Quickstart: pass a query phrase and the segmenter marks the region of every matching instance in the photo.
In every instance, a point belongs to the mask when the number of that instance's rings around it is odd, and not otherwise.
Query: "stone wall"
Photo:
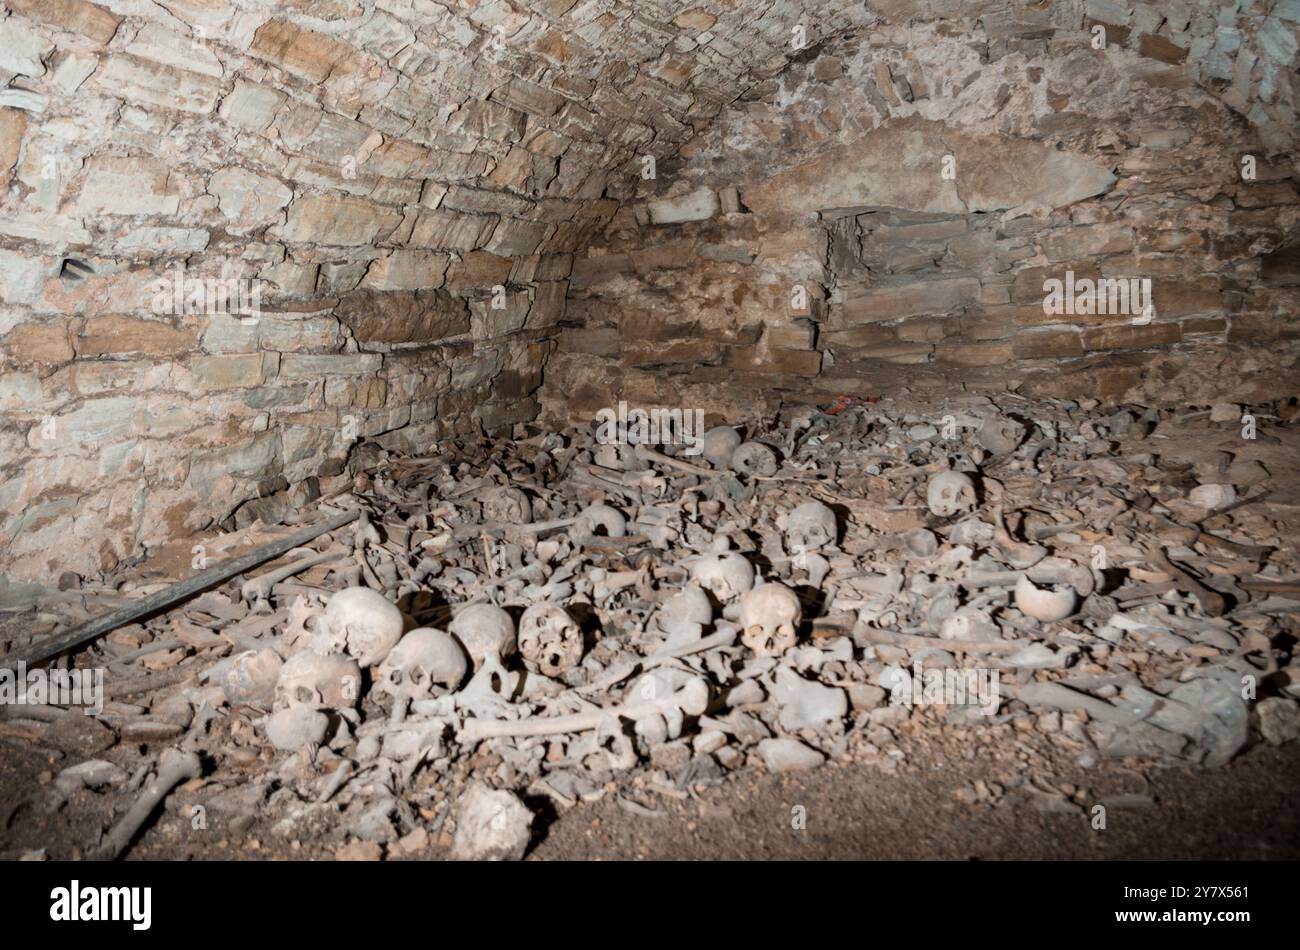
[[[786,64],[791,26],[806,14],[824,31],[841,31],[873,16],[835,3],[683,5],[645,0],[464,0],[158,0],[7,0],[0,14],[0,575],[48,582],[65,570],[94,573],[230,516],[246,518],[310,498],[362,439],[422,445],[453,432],[529,419],[564,304],[572,258],[617,210],[622,177],[644,154],[667,160],[727,103]],[[227,295],[258,301],[256,319],[228,312]]]
[[[854,35],[812,49],[786,72],[748,93],[641,188],[640,202],[624,204],[600,239],[575,261],[563,334],[547,373],[546,408],[556,416],[582,419],[622,398],[633,405],[688,405],[734,420],[772,409],[782,401],[809,402],[907,389],[1010,387],[1029,393],[1164,403],[1293,395],[1300,389],[1297,258],[1300,230],[1294,116],[1297,15],[1287,4],[1208,4],[1153,5],[1094,2],[990,14],[991,4],[964,4],[946,20],[924,23],[915,4]],[[1154,306],[1150,314],[1046,314],[1044,281],[1074,277],[1147,277]]]

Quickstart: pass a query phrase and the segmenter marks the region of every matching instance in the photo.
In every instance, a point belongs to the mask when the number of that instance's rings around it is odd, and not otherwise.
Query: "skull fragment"
[[[1017,582],[1014,594],[1015,605],[1026,615],[1043,622],[1053,622],[1065,619],[1074,612],[1077,599],[1076,591],[1069,584],[1061,584],[1055,587],[1041,587],[1036,584],[1026,575],[1022,574]]]

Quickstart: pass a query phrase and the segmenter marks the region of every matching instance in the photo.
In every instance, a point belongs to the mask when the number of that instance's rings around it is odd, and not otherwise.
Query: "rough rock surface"
[[[451,853],[452,857],[459,860],[517,860],[523,857],[530,840],[533,815],[517,796],[507,790],[495,790],[481,784],[474,784],[465,792],[460,801],[456,831]]]
[[[704,406],[730,416],[781,404],[961,386],[1059,396],[1175,402],[1217,394],[1230,399],[1273,398],[1296,391],[1295,247],[1300,231],[1295,148],[1279,117],[1293,107],[1283,74],[1296,24],[1283,15],[1262,22],[1234,9],[1185,4],[1176,18],[1143,4],[1108,2],[1027,7],[976,3],[931,23],[929,5],[884,5],[873,27],[829,42],[732,104],[686,146],[671,173],[639,181],[638,202],[625,202],[604,232],[575,261],[565,322],[543,395],[556,418],[587,419],[595,408],[616,404]],[[1136,278],[1149,281],[1150,310],[1045,311],[1048,280]],[[718,194],[717,213],[702,216],[707,188]],[[1244,105],[1259,94],[1272,104]]]

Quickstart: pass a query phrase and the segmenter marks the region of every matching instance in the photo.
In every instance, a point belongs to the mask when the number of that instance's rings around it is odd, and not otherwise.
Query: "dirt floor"
[[[608,800],[574,810],[550,827],[533,853],[538,859],[946,859],[969,860],[1022,859],[1300,859],[1300,816],[1295,807],[1295,789],[1300,786],[1300,750],[1293,747],[1258,747],[1219,772],[1167,769],[1151,775],[1148,805],[1108,808],[1105,830],[1094,830],[1084,810],[1054,813],[1011,803],[965,804],[955,796],[988,773],[979,763],[929,762],[891,776],[866,765],[831,765],[806,774],[744,776],[727,790],[714,789],[696,799],[666,807],[664,818],[633,816]],[[1142,785],[1136,774],[1116,764],[1073,774],[1076,783],[1125,788]],[[807,810],[804,830],[793,828],[797,805]]]
[[[1127,860],[1140,859],[1284,860],[1300,858],[1300,811],[1295,808],[1295,790],[1300,787],[1300,746],[1255,745],[1221,770],[1140,767],[1133,762],[1104,762],[1082,769],[1058,754],[1046,761],[1031,747],[1032,761],[1020,789],[1004,762],[983,753],[967,759],[918,742],[892,772],[879,764],[833,763],[812,771],[777,775],[748,769],[711,788],[672,795],[633,787],[573,806],[560,815],[545,797],[528,801],[539,815],[531,860],[955,859],[960,860],[1035,859]],[[80,792],[72,806],[50,814],[42,811],[56,762],[8,738],[0,746],[0,860],[42,854],[52,860],[80,857],[110,820],[111,797]],[[338,842],[285,840],[262,821],[231,825],[225,816],[213,815],[207,829],[195,830],[173,803],[132,849],[130,860],[320,859],[335,856]],[[431,835],[421,848],[389,847],[391,858],[438,860],[447,855],[447,841]],[[1095,828],[1097,803],[1105,806],[1105,828]],[[1055,798],[1039,792],[1063,787],[1070,795]]]

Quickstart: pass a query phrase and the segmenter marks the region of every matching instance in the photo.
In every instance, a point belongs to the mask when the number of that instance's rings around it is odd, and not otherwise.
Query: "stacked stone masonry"
[[[869,27],[835,39],[743,96],[621,207],[608,228],[575,262],[559,349],[548,366],[548,413],[578,420],[622,398],[630,405],[703,407],[720,419],[753,416],[786,402],[823,403],[908,389],[1013,388],[1028,394],[1165,404],[1295,396],[1300,332],[1300,217],[1294,119],[1297,11],[1293,4],[1206,4],[1154,5],[1091,2],[1037,7],[969,3],[942,18],[899,3]],[[1046,313],[1045,281],[1143,277],[1150,281],[1150,313]]]
[[[422,445],[450,434],[506,426],[537,414],[536,390],[564,308],[573,257],[614,215],[628,170],[642,154],[668,159],[730,101],[789,62],[789,31],[802,15],[830,33],[866,22],[871,14],[835,3],[682,5],[668,2],[585,0],[438,2],[431,0],[160,0],[5,0],[0,21],[0,575],[48,582],[64,569],[93,574],[233,515],[246,520],[286,502],[309,500],[364,440]],[[229,313],[221,294],[238,290],[260,305],[256,320]]]

